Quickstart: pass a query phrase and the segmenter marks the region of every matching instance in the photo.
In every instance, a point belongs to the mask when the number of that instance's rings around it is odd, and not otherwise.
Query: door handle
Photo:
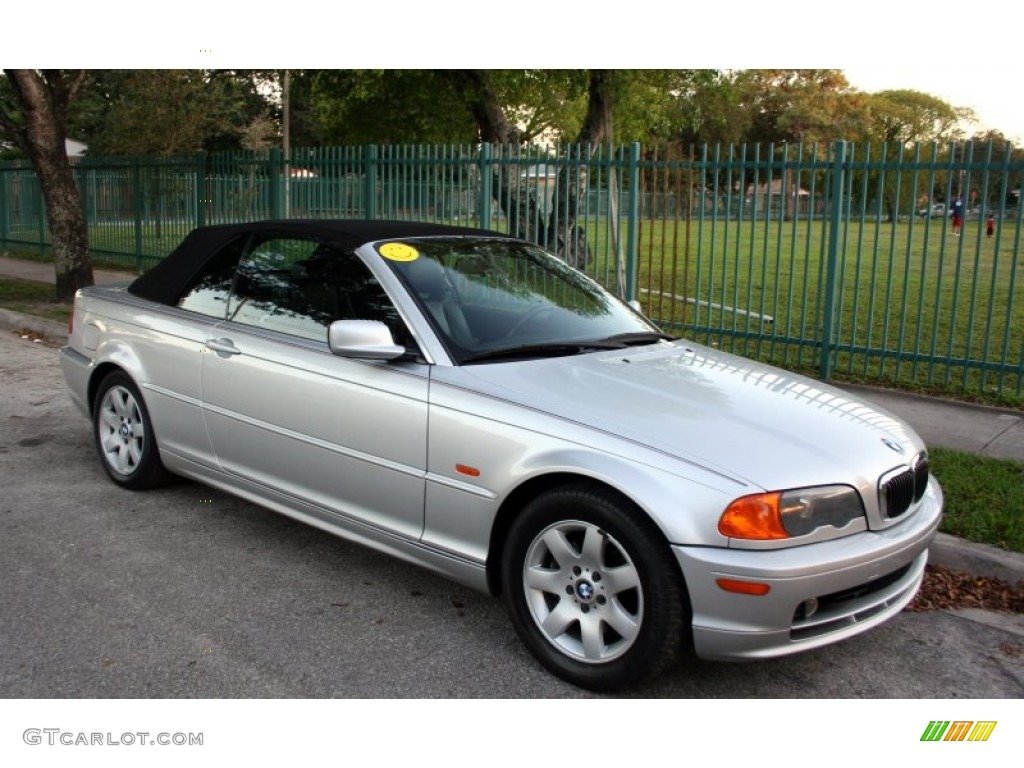
[[[217,353],[221,356],[239,355],[242,351],[233,345],[233,341],[228,338],[218,338],[216,339],[208,339],[205,344],[206,348]]]

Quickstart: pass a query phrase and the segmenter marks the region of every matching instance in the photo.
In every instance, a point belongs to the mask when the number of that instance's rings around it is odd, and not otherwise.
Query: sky
[[[999,130],[1017,145],[1024,145],[1024,100],[1018,96],[1020,85],[1011,85],[1019,78],[1007,76],[980,77],[966,74],[955,68],[893,71],[856,65],[843,70],[851,85],[863,91],[872,92],[896,89],[912,89],[938,97],[955,107],[968,107],[974,110],[978,122],[969,133],[993,129]]]

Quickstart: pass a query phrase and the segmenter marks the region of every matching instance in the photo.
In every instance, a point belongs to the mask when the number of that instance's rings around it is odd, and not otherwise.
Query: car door
[[[146,303],[145,323],[132,332],[132,346],[145,365],[146,377],[140,381],[156,431],[160,436],[160,451],[172,465],[176,456],[211,468],[217,466],[201,409],[201,367],[205,345],[214,327],[224,319],[237,266],[248,238],[240,235],[222,245],[187,284],[173,307]]]
[[[341,358],[330,353],[326,342],[328,325],[335,319],[381,319],[402,336],[401,320],[380,285],[354,253],[313,239],[281,235],[252,242],[240,264],[224,322],[213,329],[202,364],[202,409],[221,470],[239,477],[266,493],[272,491],[316,505],[327,520],[332,515],[417,539],[422,535],[426,462],[428,366],[414,362],[375,362]]]

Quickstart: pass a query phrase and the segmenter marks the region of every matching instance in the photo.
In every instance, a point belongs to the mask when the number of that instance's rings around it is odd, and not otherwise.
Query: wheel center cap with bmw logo
[[[576,587],[576,591],[579,598],[583,600],[590,600],[594,594],[594,588],[588,581],[579,581]]]

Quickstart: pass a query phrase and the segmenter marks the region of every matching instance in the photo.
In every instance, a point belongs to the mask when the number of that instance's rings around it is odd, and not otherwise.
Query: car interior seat
[[[445,272],[445,268],[435,260],[423,256],[402,266],[403,272],[409,284],[417,295],[443,334],[460,346],[470,349],[476,346],[476,341],[462,310],[454,290]]]

